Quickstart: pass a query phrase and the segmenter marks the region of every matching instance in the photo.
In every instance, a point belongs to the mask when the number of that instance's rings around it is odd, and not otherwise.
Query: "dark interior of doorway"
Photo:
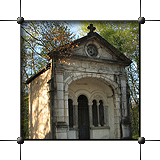
[[[89,113],[88,100],[86,96],[84,95],[80,95],[78,98],[78,123],[79,135],[79,139],[90,139],[90,131],[89,126],[90,128],[89,121]]]

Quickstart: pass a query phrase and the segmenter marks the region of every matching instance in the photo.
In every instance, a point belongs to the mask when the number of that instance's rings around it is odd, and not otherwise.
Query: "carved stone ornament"
[[[93,44],[89,44],[87,47],[87,52],[90,56],[95,57],[98,55],[98,51],[96,46]]]

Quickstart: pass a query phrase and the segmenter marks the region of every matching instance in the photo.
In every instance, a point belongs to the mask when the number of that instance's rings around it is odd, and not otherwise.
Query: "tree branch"
[[[38,41],[44,42],[43,41],[38,39],[28,32],[25,28],[21,26],[22,29],[33,38]]]
[[[32,50],[33,51],[40,56],[45,59],[48,59],[46,58],[36,51],[35,51],[34,47],[31,46],[30,42],[25,39],[25,38],[21,36],[21,38],[27,42],[30,46]]]

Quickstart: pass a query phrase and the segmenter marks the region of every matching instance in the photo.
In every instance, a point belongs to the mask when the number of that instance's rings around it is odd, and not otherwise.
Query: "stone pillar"
[[[55,109],[56,113],[57,111],[57,117],[58,115],[57,119],[58,123],[60,120],[60,122],[64,122],[64,108],[65,110],[64,105],[64,98],[63,83],[63,74],[60,74],[58,72],[56,77],[57,79],[57,96],[56,101],[57,99],[57,105]]]
[[[100,124],[100,120],[99,111],[99,107],[100,103],[98,104],[97,102],[97,108],[98,120],[98,124],[99,128],[101,125]]]
[[[130,126],[131,125],[129,117],[124,117],[122,120],[122,124],[121,122],[122,126],[122,139],[132,139],[131,133]]]
[[[68,124],[67,126],[65,122],[57,122],[56,125],[57,130],[57,134],[56,138],[59,139],[67,139],[68,137],[67,132],[68,134]]]
[[[108,119],[109,119],[108,116],[108,106],[104,106],[104,126],[109,126]]]
[[[76,139],[80,138],[79,137],[78,128],[78,102],[74,102],[73,104],[74,110],[74,126],[73,126],[76,131]]]
[[[122,97],[121,96],[122,109],[122,117],[121,121],[122,131],[122,139],[131,139],[131,129],[130,116],[129,111],[127,105],[128,105],[127,102],[127,89],[126,78],[125,71],[121,77],[121,91]]]
[[[127,110],[127,106],[126,93],[126,79],[123,75],[123,78],[121,75],[121,92],[122,98],[121,96],[122,102],[122,113],[123,117],[126,117],[128,115]]]
[[[78,102],[74,102],[73,104],[74,110],[74,128],[78,129]]]
[[[64,102],[65,102],[64,90],[63,81],[63,70],[57,70],[56,77],[56,82],[57,90],[55,100],[56,104],[54,110],[54,116],[56,120],[55,127],[56,125],[56,139],[67,139],[68,135],[68,129],[69,125],[68,124],[68,120],[65,118],[68,118],[68,106],[65,106]]]
[[[76,107],[73,101],[73,128],[76,128]]]
[[[69,127],[69,114],[68,101],[68,94],[70,93],[66,92],[64,94],[64,120]]]
[[[89,102],[88,106],[89,104],[89,116],[90,124],[90,128],[94,127],[93,124],[93,119],[92,115],[93,117],[92,110],[92,102]]]
[[[121,127],[120,129],[121,116],[120,101],[120,95],[119,94],[115,94],[114,105],[115,106],[114,111],[114,116],[115,126],[116,134],[116,138],[119,139],[121,138]]]

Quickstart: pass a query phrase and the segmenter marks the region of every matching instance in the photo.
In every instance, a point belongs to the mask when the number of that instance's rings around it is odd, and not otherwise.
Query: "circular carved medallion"
[[[98,51],[96,46],[92,44],[89,44],[87,47],[87,52],[90,56],[95,57],[98,55]]]

